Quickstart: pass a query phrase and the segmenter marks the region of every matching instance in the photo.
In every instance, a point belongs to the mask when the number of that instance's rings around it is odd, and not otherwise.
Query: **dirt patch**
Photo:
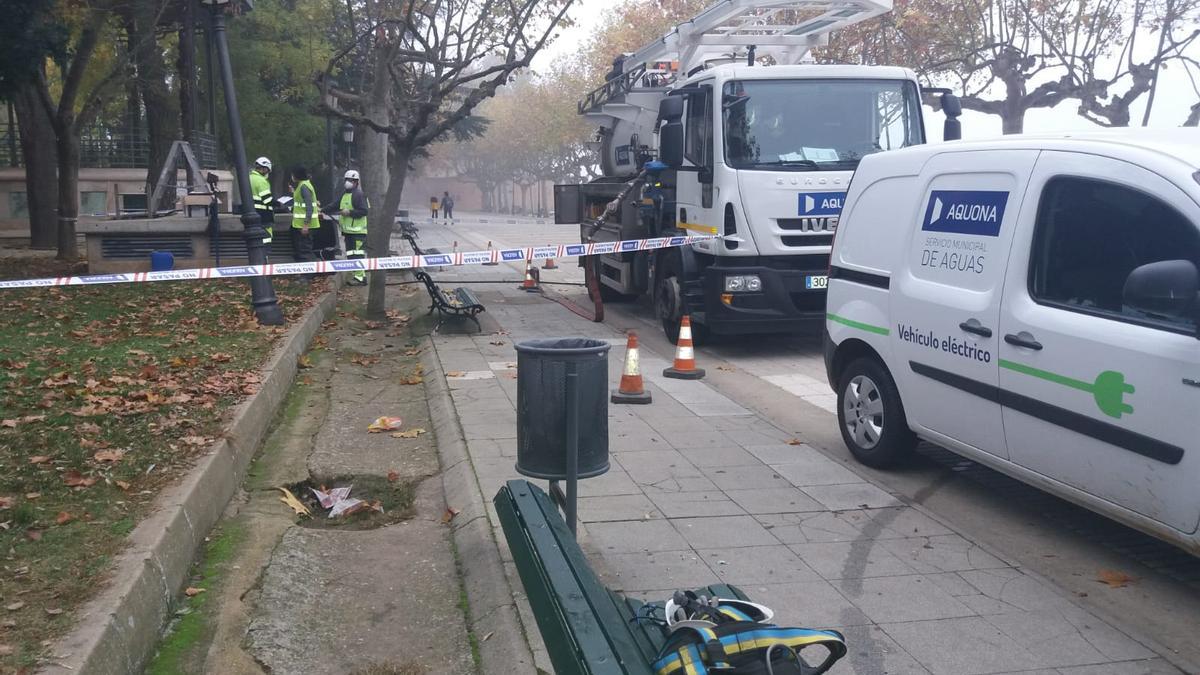
[[[319,484],[310,479],[287,486],[288,490],[310,510],[312,517],[300,517],[298,526],[318,529],[369,530],[407,520],[414,516],[415,483],[405,480],[390,481],[376,476],[343,476]],[[322,506],[314,490],[331,490],[345,487],[352,488],[349,497],[363,500],[363,507],[347,515],[328,518],[329,509]]]
[[[404,664],[400,665],[388,664],[372,664],[368,666],[354,671],[351,675],[424,675],[428,671],[423,667],[416,664]]]

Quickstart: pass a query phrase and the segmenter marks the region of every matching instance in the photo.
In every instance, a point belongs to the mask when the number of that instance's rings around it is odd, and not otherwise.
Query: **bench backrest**
[[[613,594],[598,580],[553,502],[545,492],[527,481],[514,479],[499,491],[494,501],[504,533],[557,675],[653,675],[650,663],[657,649],[644,632],[632,626],[633,613],[620,597]]]
[[[419,280],[423,282],[429,294],[434,301],[438,303],[445,304],[445,299],[442,297],[440,288],[437,286],[435,281],[425,272],[417,269],[413,275]]]

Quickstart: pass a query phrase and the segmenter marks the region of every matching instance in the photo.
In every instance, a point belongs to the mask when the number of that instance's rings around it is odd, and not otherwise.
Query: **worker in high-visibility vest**
[[[293,203],[292,230],[293,254],[296,262],[309,262],[315,260],[313,249],[313,235],[310,231],[320,228],[319,212],[320,206],[315,189],[310,181],[307,169],[301,166],[294,168],[291,175],[293,188]]]
[[[257,158],[254,168],[249,175],[249,180],[253,201],[254,208],[260,218],[260,222],[266,234],[262,241],[267,246],[268,252],[273,239],[274,209],[275,202],[268,176],[272,170],[272,163],[266,156]]]
[[[368,223],[369,201],[361,187],[359,172],[351,169],[344,173],[344,191],[335,209],[331,203],[326,209],[327,214],[336,211],[339,218],[339,225],[343,235],[347,260],[366,260],[366,242]],[[367,285],[365,270],[358,270],[351,274],[350,285]]]

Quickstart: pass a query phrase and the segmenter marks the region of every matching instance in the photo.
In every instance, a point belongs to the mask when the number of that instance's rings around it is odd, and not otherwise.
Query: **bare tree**
[[[372,204],[367,247],[370,256],[386,253],[394,216],[401,200],[409,164],[424,148],[459,131],[477,105],[494,95],[518,70],[528,67],[533,56],[548,43],[573,0],[566,0],[346,0],[350,32],[318,81],[323,94],[335,93],[340,107],[328,111],[352,122],[362,133],[359,149],[365,189]],[[378,318],[385,312],[384,277],[379,273],[372,276],[367,308],[367,315]],[[353,70],[358,76],[354,83],[333,88],[331,76]]]

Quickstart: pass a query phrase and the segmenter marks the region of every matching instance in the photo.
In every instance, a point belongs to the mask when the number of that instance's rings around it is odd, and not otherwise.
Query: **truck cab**
[[[659,137],[661,159],[673,169],[674,201],[663,206],[673,216],[674,226],[685,233],[723,236],[659,255],[651,271],[656,308],[668,332],[684,312],[710,332],[725,334],[781,332],[813,327],[823,320],[828,255],[850,178],[864,156],[925,143],[920,91],[913,72],[902,68],[827,65],[753,66],[726,64],[685,79],[670,96],[681,98],[683,105],[664,105]]]

